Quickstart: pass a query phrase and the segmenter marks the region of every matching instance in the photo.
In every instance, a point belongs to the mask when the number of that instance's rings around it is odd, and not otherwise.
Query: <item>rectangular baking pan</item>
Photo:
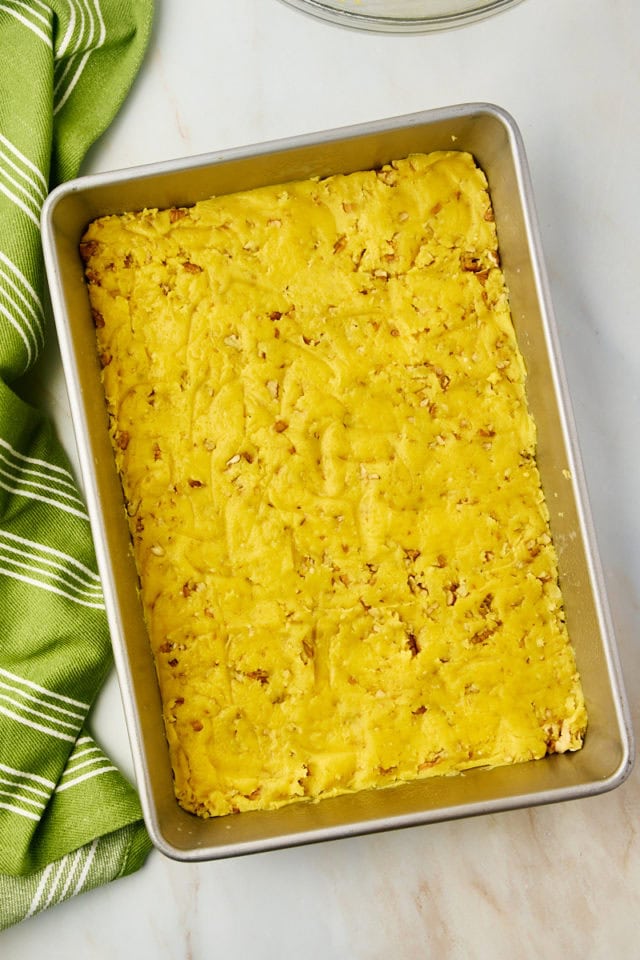
[[[189,861],[220,858],[298,844],[596,795],[620,785],[630,772],[633,755],[632,732],[587,502],[586,492],[541,254],[526,160],[518,127],[507,113],[491,104],[466,104],[285,140],[77,179],[54,190],[43,210],[44,255],[77,441],[81,477],[89,508],[136,773],[146,823],[154,844],[169,857]],[[589,716],[588,734],[582,751],[498,769],[478,769],[453,777],[442,777],[310,803],[296,803],[278,810],[203,820],[183,811],[175,801],[156,676],[141,610],[120,485],[111,451],[91,314],[77,245],[88,222],[101,215],[145,208],[187,205],[209,196],[295,179],[373,168],[411,153],[441,149],[470,150],[488,178],[515,328],[528,370],[528,396],[539,434],[538,459],[557,550],[568,625],[582,678]]]

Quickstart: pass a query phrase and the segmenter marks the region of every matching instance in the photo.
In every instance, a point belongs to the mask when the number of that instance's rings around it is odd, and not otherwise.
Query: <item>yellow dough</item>
[[[486,179],[469,154],[453,152],[409,156],[376,170],[260,188],[165,211],[148,210],[96,220],[80,243],[96,326],[116,461],[122,479],[146,620],[157,667],[178,801],[203,817],[259,809],[488,765],[504,765],[581,747],[586,726],[584,699],[565,624],[555,556],[535,458],[535,427],[526,405],[524,364],[514,335]]]

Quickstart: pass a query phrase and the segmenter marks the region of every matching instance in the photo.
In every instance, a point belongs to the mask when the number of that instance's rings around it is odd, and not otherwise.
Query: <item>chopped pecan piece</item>
[[[80,255],[85,263],[98,252],[100,246],[98,241],[94,239],[90,240],[82,241],[79,246]]]
[[[490,611],[492,606],[493,600],[494,599],[492,594],[488,593],[481,602],[479,606],[479,611],[482,616],[486,617]]]
[[[262,669],[257,669],[246,674],[248,678],[256,680],[262,685],[267,684],[269,680],[269,676],[268,672]]]
[[[463,253],[461,256],[461,266],[464,271],[468,272],[479,273],[484,269],[480,258],[470,253]]]
[[[413,658],[420,652],[420,648],[416,636],[411,631],[408,635],[407,647],[408,646]]]
[[[471,638],[471,643],[474,644],[484,643],[490,639],[496,632],[499,626],[501,626],[501,621],[498,620],[494,625],[485,627],[474,634]]]
[[[447,606],[454,606],[458,598],[458,590],[460,585],[456,582],[453,582],[445,587],[446,597]]]

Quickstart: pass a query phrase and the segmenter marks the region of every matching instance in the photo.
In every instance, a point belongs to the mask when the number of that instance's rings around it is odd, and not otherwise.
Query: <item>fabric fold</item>
[[[111,664],[109,634],[86,508],[67,459],[47,418],[18,396],[20,378],[34,367],[45,346],[47,325],[45,282],[40,236],[40,210],[50,187],[77,174],[87,150],[114,118],[141,64],[151,34],[152,0],[5,0],[0,6],[0,414],[0,826],[0,930],[74,895],[137,869],[151,849],[135,791],[86,730],[87,716]]]

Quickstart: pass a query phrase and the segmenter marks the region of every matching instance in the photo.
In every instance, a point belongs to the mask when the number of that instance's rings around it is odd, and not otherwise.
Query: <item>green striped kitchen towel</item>
[[[76,174],[89,145],[105,130],[123,100],[142,61],[151,30],[153,0],[0,0],[0,930],[67,898],[139,868],[150,849],[136,793],[92,739],[86,728],[87,713],[111,664],[108,629],[86,511],[63,452],[47,420],[20,398],[20,379],[41,355],[45,339],[45,291],[38,215],[49,187]]]

